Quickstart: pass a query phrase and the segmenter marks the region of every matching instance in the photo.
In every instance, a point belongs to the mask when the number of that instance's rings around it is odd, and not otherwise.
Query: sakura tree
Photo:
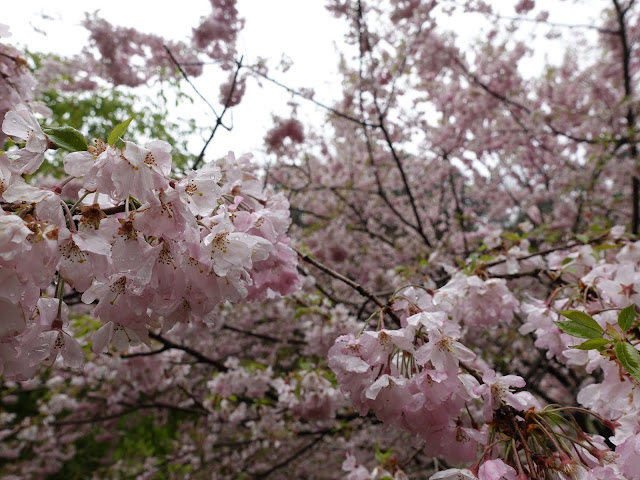
[[[295,89],[280,81],[267,60],[246,64],[234,45],[243,22],[234,2],[211,0],[212,14],[194,29],[191,41],[177,44],[93,17],[87,20],[93,43],[77,58],[47,62],[32,76],[21,53],[2,43],[6,149],[0,163],[3,208],[0,259],[2,318],[0,337],[3,383],[2,472],[9,478],[259,478],[606,479],[640,479],[638,423],[640,261],[636,121],[638,7],[633,0],[604,2],[599,23],[586,25],[555,21],[533,1],[514,2],[508,13],[482,1],[327,1],[328,11],[343,20],[350,49],[341,60],[344,88],[335,102],[316,98],[310,89]],[[228,74],[206,145],[185,164],[173,169],[170,143],[132,139],[128,119],[91,144],[77,129],[47,128],[37,94],[53,85],[60,90],[87,90],[104,81],[133,87],[168,75],[189,82],[210,60]],[[291,93],[291,118],[276,117],[265,137],[264,161],[253,164],[248,156],[208,159],[205,150],[246,88],[273,82]],[[533,75],[524,70],[535,44],[528,35],[544,35],[566,52],[561,62]],[[490,27],[481,41],[462,47],[451,28],[462,15]],[[305,124],[295,113],[307,103],[325,111],[332,131]],[[38,175],[54,150],[64,150],[58,181]]]

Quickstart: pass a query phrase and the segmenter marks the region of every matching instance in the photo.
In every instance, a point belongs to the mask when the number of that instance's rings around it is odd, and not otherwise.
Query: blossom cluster
[[[524,387],[524,379],[513,375],[499,377],[493,370],[487,369],[481,380],[467,371],[477,355],[459,342],[461,327],[449,319],[445,312],[421,312],[407,318],[405,326],[396,330],[382,329],[375,332],[366,331],[357,337],[350,335],[339,337],[329,352],[329,365],[335,373],[342,391],[347,394],[357,411],[364,416],[371,408],[380,420],[413,433],[423,440],[428,450],[450,462],[472,461],[476,456],[478,446],[488,444],[488,428],[479,428],[475,419],[468,416],[466,407],[477,400],[485,406],[482,415],[485,422],[491,422],[495,410],[506,404],[521,412],[539,405],[528,392],[512,393],[511,387]]]
[[[473,330],[481,328],[489,328],[511,324],[515,313],[519,306],[519,302],[509,289],[504,279],[496,278],[484,279],[476,275],[468,275],[458,271],[446,285],[436,291],[431,299],[425,293],[421,297],[421,302],[433,305],[427,308],[447,312],[454,322],[462,324]]]
[[[0,77],[2,80],[0,83],[0,119],[4,118],[5,114],[19,104],[28,102],[34,110],[37,109],[42,112],[46,112],[48,110],[38,102],[33,101],[34,93],[36,82],[29,68],[27,61],[18,49],[0,42]],[[0,40],[11,36],[8,25],[0,24]],[[7,137],[0,129],[0,146],[3,145]]]
[[[434,291],[410,287],[395,295],[394,310],[400,314],[401,328],[391,329],[383,328],[339,337],[329,352],[329,366],[334,372],[341,388],[361,416],[373,411],[379,420],[415,435],[429,454],[437,455],[448,463],[474,462],[469,469],[449,469],[437,473],[431,478],[512,479],[528,478],[521,467],[515,469],[514,461],[494,447],[520,430],[524,438],[537,437],[534,443],[542,444],[555,438],[554,428],[546,421],[556,413],[527,391],[513,391],[526,386],[524,379],[516,375],[500,376],[461,342],[480,327],[487,328],[509,323],[514,311],[520,310],[527,316],[520,330],[524,334],[535,330],[539,346],[569,365],[585,365],[590,373],[599,367],[604,373],[604,382],[587,385],[578,393],[578,401],[591,410],[597,419],[615,433],[607,440],[618,447],[612,452],[603,436],[587,434],[569,420],[563,421],[580,433],[569,448],[557,442],[556,449],[521,446],[528,458],[544,458],[544,469],[557,472],[560,478],[611,479],[635,478],[635,458],[640,451],[637,385],[628,374],[620,375],[621,367],[610,352],[573,348],[581,341],[557,328],[558,310],[571,308],[576,297],[567,287],[568,296],[555,295],[554,310],[531,298],[520,305],[501,279],[486,280],[459,272],[441,289]],[[624,332],[612,330],[621,309],[634,301],[640,260],[638,243],[624,244],[615,257],[599,257],[589,245],[565,254],[552,255],[546,259],[560,275],[581,276],[577,285],[595,292],[586,309],[602,311],[593,316],[613,338],[622,338]],[[349,478],[360,478],[367,470],[348,461]],[[502,294],[481,295],[490,288]]]
[[[60,353],[68,367],[81,366],[84,354],[69,328],[68,302],[90,304],[89,313],[103,324],[93,336],[93,352],[100,353],[112,342],[119,351],[139,342],[149,343],[149,328],[169,330],[177,323],[212,321],[214,308],[220,303],[285,295],[299,288],[300,281],[296,270],[297,256],[289,246],[286,233],[290,222],[287,199],[281,194],[265,194],[248,156],[237,158],[232,154],[178,178],[172,178],[171,146],[163,141],[152,141],[143,147],[127,141],[122,148],[98,140],[88,150],[72,152],[63,158],[65,172],[70,176],[61,187],[47,189],[28,184],[21,175],[37,173],[51,142],[27,107],[21,104],[6,114],[2,127],[6,134],[25,141],[23,148],[8,151],[0,157],[1,200],[5,202],[0,221],[0,277],[2,281],[0,301],[5,317],[0,329],[0,369],[7,378],[29,377],[40,362],[51,363]]]
[[[633,80],[638,70],[638,2],[612,1],[597,24],[585,26],[600,43],[596,46],[571,23],[540,25],[549,16],[531,0],[513,1],[518,18],[506,17],[487,2],[422,2],[415,0],[332,1],[328,8],[352,27],[347,39],[361,54],[341,61],[342,99],[328,107],[331,139],[295,119],[279,120],[265,138],[268,152],[276,157],[266,178],[281,194],[266,193],[246,157],[229,157],[183,175],[172,174],[170,146],[160,141],[139,145],[110,137],[90,148],[74,148],[63,160],[68,179],[49,189],[36,177],[50,147],[67,148],[33,119],[32,79],[17,52],[0,45],[0,121],[8,109],[2,134],[23,141],[0,157],[0,314],[0,367],[3,377],[0,447],[4,475],[26,478],[66,475],[65,466],[91,465],[94,478],[208,477],[223,478],[334,478],[340,462],[347,478],[360,480],[417,477],[437,480],[640,479],[640,355],[637,305],[640,300],[640,246],[623,239],[625,227],[609,228],[618,221],[638,230],[635,134],[638,112]],[[229,108],[241,100],[249,71],[263,77],[268,61],[253,66],[234,61],[236,38],[243,24],[234,0],[210,0],[212,11],[193,29],[191,43],[173,42],[87,16],[91,44],[83,55],[62,63],[49,57],[39,66],[40,90],[90,90],[104,82],[133,86],[173,74],[200,75],[204,53],[230,75],[220,89],[220,102]],[[533,44],[513,36],[524,20],[537,22],[536,31],[570,31],[572,49],[539,76],[522,74]],[[488,19],[486,41],[461,46],[438,20],[457,11]],[[296,220],[292,231],[305,251],[302,283],[287,236],[289,200]],[[170,440],[156,448],[130,448],[139,439],[132,426]],[[85,331],[90,331],[96,353],[113,346],[111,354],[86,357]],[[46,375],[24,382],[38,365],[54,363]],[[222,305],[255,298],[260,304]],[[304,292],[282,299],[304,282]],[[301,99],[309,89],[288,90]],[[86,360],[83,372],[69,370]],[[376,443],[375,468],[369,454]]]
[[[547,351],[547,355],[570,367],[584,367],[589,374],[598,373],[602,380],[583,385],[577,393],[577,399],[580,404],[611,422],[613,433],[608,439],[615,447],[615,465],[619,476],[597,476],[589,469],[583,478],[638,478],[638,467],[637,456],[640,451],[640,424],[638,420],[640,412],[640,392],[637,380],[633,378],[632,372],[627,372],[615,354],[613,348],[591,349],[580,346],[585,340],[560,330],[558,321],[564,320],[557,312],[573,309],[590,313],[594,321],[605,331],[611,342],[625,337],[633,343],[637,343],[637,331],[633,328],[624,332],[617,321],[621,310],[638,304],[640,287],[640,242],[622,242],[622,246],[612,254],[610,248],[596,250],[587,244],[568,253],[557,252],[549,260],[551,270],[568,285],[561,293],[546,301],[532,299],[522,304],[525,320],[519,331],[523,334],[534,333],[536,346]]]

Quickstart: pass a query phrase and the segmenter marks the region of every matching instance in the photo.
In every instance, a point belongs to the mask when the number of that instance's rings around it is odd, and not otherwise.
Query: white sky
[[[284,75],[273,70],[271,74],[293,88],[314,87],[318,99],[325,99],[330,104],[340,91],[340,79],[337,73],[338,54],[335,43],[342,43],[344,24],[332,17],[325,11],[322,0],[238,0],[238,9],[246,21],[237,49],[249,63],[259,56],[273,59],[273,68],[284,55],[296,60],[294,64]],[[77,53],[87,41],[88,35],[80,24],[85,12],[98,11],[100,16],[115,24],[134,27],[144,32],[155,33],[174,40],[185,40],[201,18],[211,10],[207,0],[186,0],[190,9],[180,8],[173,2],[170,7],[158,7],[162,2],[146,0],[112,0],[108,2],[92,0],[66,0],[59,2],[28,0],[22,7],[22,13],[10,22],[12,36],[5,41],[36,51],[71,55]],[[287,103],[292,95],[264,81],[262,90],[250,79],[243,102],[225,115],[225,124],[233,123],[233,131],[219,129],[213,142],[209,147],[207,158],[222,156],[231,149],[238,154],[250,152],[259,157],[265,132],[273,126],[272,113],[285,117],[291,115]],[[218,86],[223,77],[207,74],[216,70],[215,66],[205,67],[205,75],[192,79],[202,94],[216,107],[219,92]],[[196,117],[201,125],[213,125],[214,120],[207,106],[194,95],[195,105],[176,113],[177,117]],[[325,115],[315,107],[298,110],[299,120],[320,124]],[[196,141],[193,148],[194,154],[198,152],[203,143]],[[184,91],[190,95],[194,92],[185,84]]]
[[[283,54],[294,60],[294,66],[284,74],[272,70],[272,75],[293,88],[310,87],[315,90],[317,100],[330,104],[340,96],[340,78],[337,73],[338,51],[344,48],[342,40],[347,24],[333,18],[324,9],[324,0],[238,0],[239,13],[247,20],[237,49],[249,62],[259,56],[272,58],[274,67]],[[10,23],[12,35],[7,41],[34,51],[51,52],[66,55],[77,53],[86,42],[88,36],[80,24],[85,12],[98,11],[99,15],[113,23],[137,28],[142,31],[159,34],[175,40],[185,40],[200,18],[209,12],[209,2],[205,0],[185,0],[180,4],[147,0],[67,0],[55,2],[48,0],[28,0],[22,2],[20,15],[14,15],[1,21]],[[288,117],[290,94],[266,82],[261,89],[251,80],[242,103],[233,109],[233,132],[219,131],[208,151],[208,158],[221,156],[231,149],[237,153],[253,152],[257,157],[261,156],[262,141],[267,130],[272,126],[271,114]],[[593,23],[596,13],[606,4],[601,1],[585,1],[578,6],[573,2],[554,0],[538,0],[538,6],[551,10],[550,20],[565,23]],[[468,42],[481,37],[487,26],[483,28],[477,14],[453,18],[443,17],[443,27],[450,25],[459,37]],[[545,62],[559,62],[563,49],[539,39],[536,44],[536,55],[525,67],[529,75],[539,71]],[[222,77],[207,74],[193,80],[203,95],[215,106],[218,96],[218,83]],[[195,97],[195,104],[190,109],[176,112],[176,116],[194,117],[204,126],[212,124],[212,118],[206,106]],[[322,124],[326,113],[300,99],[302,108],[298,110],[298,117],[303,123]],[[490,3],[505,15],[514,15],[515,0],[495,0]],[[194,153],[198,152],[202,144],[194,142]],[[524,25],[523,32],[531,31],[534,25]],[[567,41],[571,40],[571,31],[565,32]],[[189,87],[185,85],[186,92],[191,94]]]

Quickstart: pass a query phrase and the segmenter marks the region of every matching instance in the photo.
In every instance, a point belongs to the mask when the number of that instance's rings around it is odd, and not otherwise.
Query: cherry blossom
[[[18,104],[15,109],[7,112],[2,123],[2,130],[5,134],[26,140],[25,147],[11,152],[8,155],[11,160],[9,166],[12,171],[18,174],[32,174],[36,172],[44,160],[44,153],[48,147],[48,140],[30,109],[25,104]]]
[[[2,139],[13,137],[0,156],[0,313],[0,370],[3,382],[0,439],[1,473],[11,479],[68,475],[68,469],[89,464],[93,477],[337,478],[526,479],[631,479],[640,476],[637,463],[640,403],[637,362],[640,255],[636,153],[638,5],[612,0],[592,25],[546,22],[554,17],[529,0],[516,2],[505,12],[488,2],[330,1],[329,12],[342,19],[351,53],[340,58],[341,92],[332,100],[289,87],[291,116],[275,119],[265,137],[267,158],[229,154],[218,160],[205,152],[175,166],[170,144],[156,140],[140,143],[126,132],[93,141],[92,147],[65,154],[42,129],[35,95],[95,89],[98,85],[151,85],[155,80],[199,75],[210,58],[225,79],[219,89],[224,111],[246,99],[245,89],[278,75],[267,58],[251,64],[236,57],[236,41],[244,23],[235,1],[211,0],[211,10],[181,43],[87,16],[90,43],[76,58],[43,60],[33,76],[20,52],[4,44],[8,29],[0,25],[0,113],[4,117]],[[546,35],[563,57],[532,73],[539,36]],[[487,29],[481,39],[465,45],[452,27],[463,14]],[[323,129],[307,122],[303,109],[308,102],[327,113]],[[215,128],[231,125],[216,113]],[[46,170],[70,176],[60,179],[41,174]],[[150,434],[155,442],[130,448]]]
[[[449,469],[438,472],[431,476],[429,480],[463,480],[478,479],[470,470],[464,469],[459,469],[455,468],[453,469]]]
[[[493,410],[498,409],[501,405],[506,404],[520,411],[537,407],[538,403],[534,397],[528,392],[523,392],[511,393],[511,387],[525,387],[525,381],[520,377],[513,375],[497,376],[495,371],[489,370],[483,374],[483,384],[475,389],[475,393],[483,396],[484,400],[484,415],[486,420],[489,421],[493,418]]]

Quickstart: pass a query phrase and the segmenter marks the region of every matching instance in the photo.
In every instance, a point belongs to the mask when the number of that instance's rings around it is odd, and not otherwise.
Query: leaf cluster
[[[138,143],[144,143],[150,139],[164,140],[172,145],[172,156],[174,164],[179,169],[184,168],[193,158],[188,149],[188,138],[200,130],[192,120],[179,123],[170,121],[166,109],[166,102],[153,102],[149,99],[143,99],[131,92],[126,92],[116,88],[102,88],[92,92],[64,92],[56,90],[49,90],[43,93],[39,99],[52,110],[52,116],[46,121],[45,132],[55,144],[67,151],[85,150],[86,139],[102,138],[106,139],[113,126],[119,124],[125,119],[135,117],[128,130],[128,139]],[[63,175],[62,158],[66,152],[59,151],[42,169],[43,174],[51,174],[58,177]]]
[[[571,348],[586,350],[597,350],[602,353],[608,353],[617,360],[627,373],[633,377],[636,381],[640,382],[640,354],[633,344],[627,337],[636,322],[635,305],[630,305],[620,311],[617,322],[621,332],[612,325],[607,325],[606,329],[602,328],[595,319],[585,312],[573,310],[559,312],[562,316],[567,317],[567,321],[556,322],[557,326],[564,332],[575,337],[586,339],[586,341]]]

